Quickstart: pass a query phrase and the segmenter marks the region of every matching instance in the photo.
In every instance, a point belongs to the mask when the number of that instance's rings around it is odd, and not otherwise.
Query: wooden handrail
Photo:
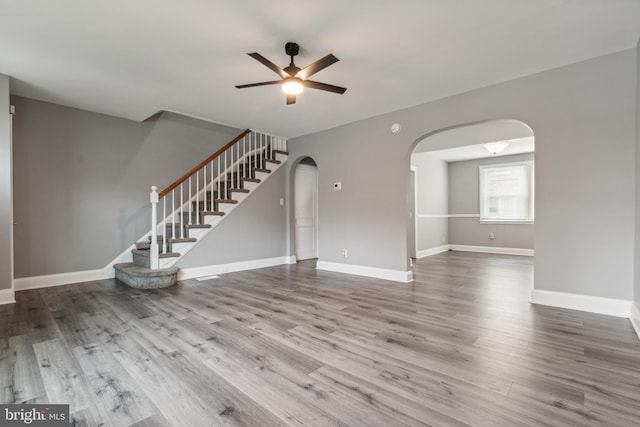
[[[249,129],[248,128],[220,149],[192,169],[180,178],[159,193],[157,197],[162,198],[185,181],[192,175],[203,167],[210,162],[219,156],[232,146],[252,131]]]

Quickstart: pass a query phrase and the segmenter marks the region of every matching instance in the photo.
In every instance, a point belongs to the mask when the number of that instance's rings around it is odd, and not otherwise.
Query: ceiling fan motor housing
[[[285,51],[288,56],[297,56],[299,52],[299,46],[297,43],[293,42],[287,42],[285,45]]]

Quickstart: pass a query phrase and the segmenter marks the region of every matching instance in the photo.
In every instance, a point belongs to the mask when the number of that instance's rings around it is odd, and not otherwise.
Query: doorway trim
[[[296,260],[318,259],[319,255],[318,222],[318,171],[318,166],[312,158],[308,158],[313,161],[314,165],[302,163],[303,159],[295,165],[293,172],[293,232],[293,250]],[[298,221],[297,213],[299,200],[295,197],[299,187],[299,177],[298,172],[302,170],[312,171],[314,175],[313,194],[313,220],[311,225],[312,229],[312,234],[313,246],[310,256],[305,255],[300,257]]]

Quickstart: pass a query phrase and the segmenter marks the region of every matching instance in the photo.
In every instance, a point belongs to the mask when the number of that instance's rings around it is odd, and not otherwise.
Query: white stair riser
[[[244,187],[245,189],[250,190],[250,192],[257,188],[259,185],[259,183],[258,183],[247,181],[246,183],[245,181]]]

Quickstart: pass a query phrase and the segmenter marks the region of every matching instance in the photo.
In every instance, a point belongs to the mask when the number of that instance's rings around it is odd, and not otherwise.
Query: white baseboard
[[[421,250],[417,252],[417,258],[422,258],[438,254],[444,252],[448,251],[450,249],[449,245],[444,245],[436,247],[422,250]]]
[[[255,269],[282,265],[291,263],[291,257],[285,256],[281,257],[278,257],[245,261],[223,264],[189,268],[184,268],[180,267],[180,271],[178,274],[178,280],[183,280],[207,276],[218,275],[228,273]]]
[[[113,265],[120,262],[130,262],[130,260],[122,259],[118,257],[106,267],[101,269],[55,274],[14,279],[15,291],[43,288],[113,278],[115,274],[114,272]],[[181,269],[178,278],[180,280],[199,277],[215,275],[231,272],[247,270],[286,264],[295,264],[297,258],[293,257],[278,257],[274,258],[254,260],[225,264],[191,268]],[[0,305],[4,299],[0,290]]]
[[[556,307],[576,310],[619,317],[629,318],[631,314],[632,301],[597,297],[584,295],[534,289],[530,292],[530,303]]]
[[[6,304],[15,303],[15,293],[13,289],[3,289],[5,290],[0,290],[0,305]]]
[[[413,271],[408,271],[394,270],[365,266],[346,264],[323,261],[318,260],[316,269],[341,273],[357,275],[405,283],[413,281]]]
[[[452,244],[448,246],[450,250],[457,251],[474,252],[496,254],[510,255],[527,256],[534,256],[534,249],[513,248],[497,247],[483,246],[461,245],[456,245]]]
[[[639,303],[632,303],[631,306],[631,310],[630,321],[639,339],[640,339],[640,308],[638,304]]]
[[[63,273],[47,275],[19,278],[14,279],[14,286],[16,291],[43,288],[97,280],[102,280],[114,277],[113,263],[108,266],[101,269]]]

